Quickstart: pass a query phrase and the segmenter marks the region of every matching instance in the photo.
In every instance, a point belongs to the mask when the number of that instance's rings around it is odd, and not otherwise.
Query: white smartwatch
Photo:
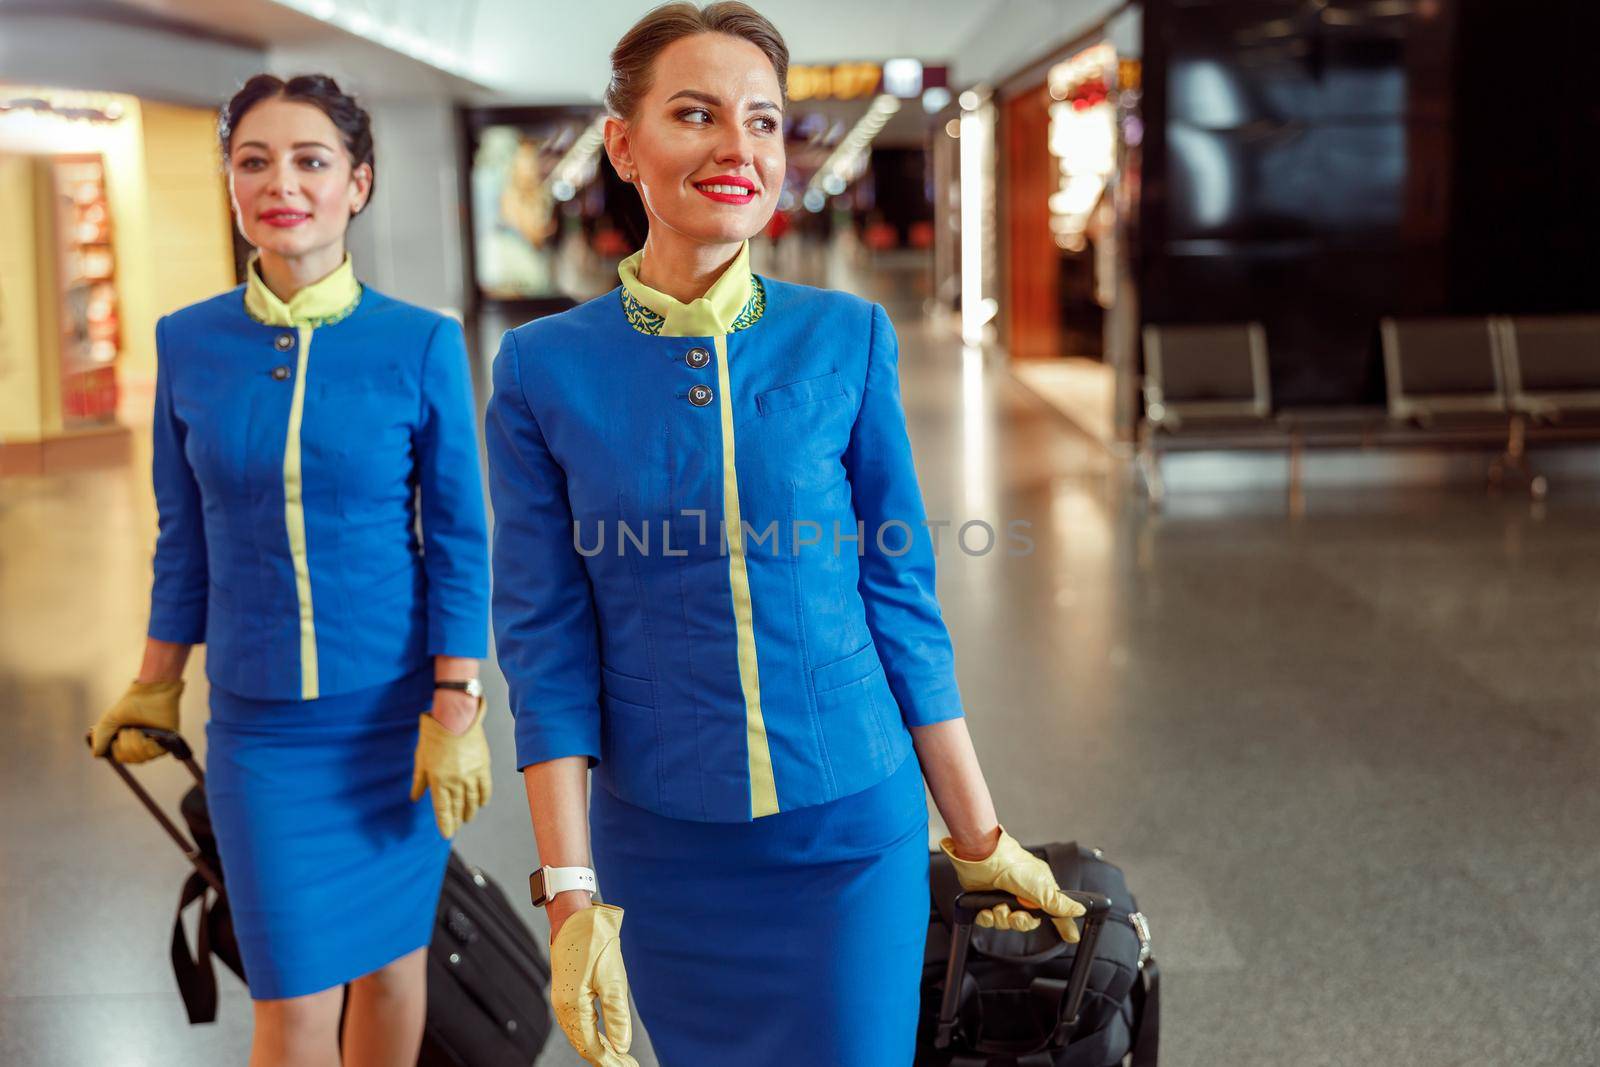
[[[530,875],[530,892],[534,906],[543,907],[559,893],[574,890],[581,890],[593,894],[597,887],[595,872],[587,867],[556,867],[542,866]]]

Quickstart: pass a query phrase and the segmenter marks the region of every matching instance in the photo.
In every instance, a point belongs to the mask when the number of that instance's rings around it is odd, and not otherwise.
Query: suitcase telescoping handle
[[[954,906],[954,926],[935,1038],[935,1048],[944,1049],[951,1045],[957,1026],[961,991],[974,924],[979,911],[1001,904],[1007,904],[1013,911],[1025,911],[1048,923],[1052,917],[1040,908],[1026,908],[1011,894],[995,891],[970,891],[958,894]],[[1072,966],[1054,1031],[1041,1047],[1065,1046],[1078,1022],[1082,1003],[1100,934],[1109,915],[1113,903],[1106,896],[1064,889],[1064,894],[1086,908]],[[990,957],[1016,963],[1033,963],[1057,957],[1073,948],[1064,941],[1058,941],[1049,948],[1037,953],[1016,956],[990,952]],[[996,1047],[994,1051],[1018,1051]]]
[[[163,828],[210,886],[220,894],[224,892],[221,879],[201,855],[196,845],[189,840],[125,765],[110,756],[108,750],[105,760]],[[124,729],[137,729],[184,765],[199,785],[204,786],[205,778],[204,773],[194,758],[191,748],[181,735],[173,731],[149,727],[124,727]],[[92,732],[86,735],[86,743],[92,747]]]

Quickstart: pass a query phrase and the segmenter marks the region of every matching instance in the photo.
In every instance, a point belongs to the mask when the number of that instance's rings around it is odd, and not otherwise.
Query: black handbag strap
[[[175,978],[191,1024],[215,1022],[218,1002],[217,982],[212,960],[210,895],[211,887],[203,874],[197,871],[191,874],[184,883],[174,921],[170,954]],[[191,954],[183,919],[185,909],[198,900],[199,918],[195,951]]]

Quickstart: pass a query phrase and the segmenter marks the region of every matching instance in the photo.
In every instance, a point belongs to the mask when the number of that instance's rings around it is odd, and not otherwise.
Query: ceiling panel
[[[607,81],[609,49],[634,22],[654,5],[647,2],[605,2],[583,7],[525,0],[481,0],[477,17],[475,53],[488,80],[498,88],[532,100],[599,99]],[[755,4],[785,36],[794,62],[813,63],[908,56],[931,62],[947,60],[1004,0],[882,0],[869,4],[856,0],[767,0]]]
[[[592,0],[586,4],[548,0],[120,0],[127,6],[262,43],[269,51],[289,57],[352,56],[349,65],[369,71],[376,82],[383,55],[404,57],[414,72],[426,68],[448,73],[451,79],[412,78],[403,62],[398,76],[382,79],[387,89],[421,95],[440,92],[530,103],[598,101],[606,85],[609,49],[634,21],[655,5],[649,0]],[[1118,0],[778,0],[758,0],[755,4],[785,35],[794,62],[817,63],[909,57],[951,65],[956,86],[995,77],[1065,41],[1120,4]]]

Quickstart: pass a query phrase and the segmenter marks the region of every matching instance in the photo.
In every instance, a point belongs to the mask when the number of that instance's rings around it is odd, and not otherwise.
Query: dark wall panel
[[[1513,5],[1463,3],[1460,11],[1457,151],[1452,176],[1455,193],[1452,219],[1451,298],[1457,308],[1560,312],[1600,308],[1600,66],[1594,51],[1600,43],[1600,5],[1588,0],[1534,0]]]
[[[1151,0],[1145,5],[1145,171],[1140,254],[1142,313],[1148,323],[1262,319],[1269,330],[1275,397],[1284,406],[1382,401],[1375,323],[1383,314],[1454,314],[1583,309],[1600,306],[1595,256],[1578,254],[1598,238],[1600,66],[1584,55],[1600,37],[1600,5],[1535,0],[1514,5],[1445,0]]]

